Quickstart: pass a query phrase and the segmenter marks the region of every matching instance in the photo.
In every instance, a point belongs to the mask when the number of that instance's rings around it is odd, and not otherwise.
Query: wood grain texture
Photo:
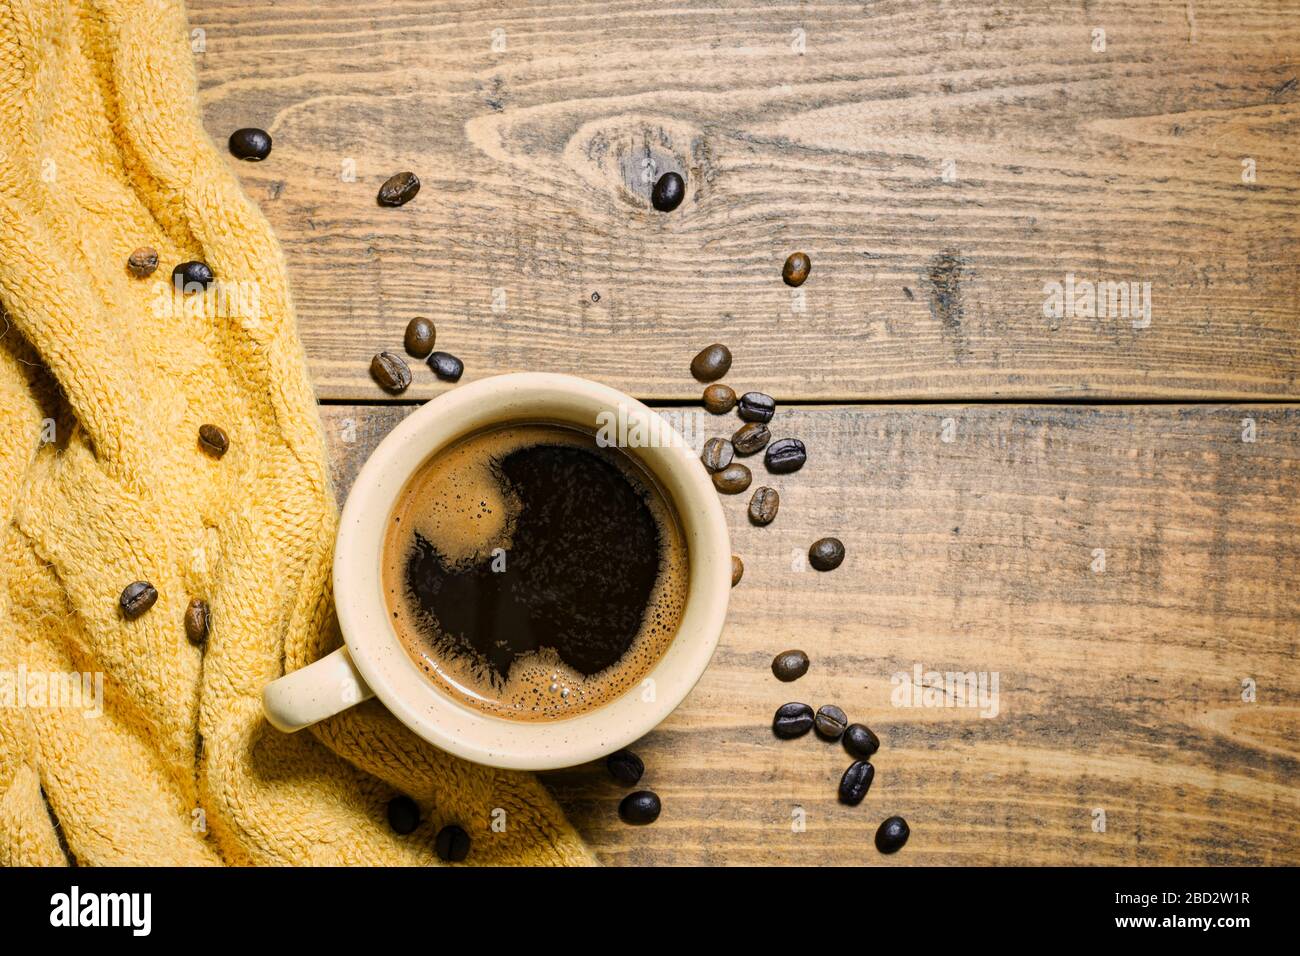
[[[615,814],[621,792],[598,764],[546,776],[564,807],[605,862],[627,864],[908,864],[1300,864],[1295,829],[1300,807],[1300,678],[1296,663],[1300,589],[1300,406],[979,406],[788,407],[778,410],[773,433],[804,438],[810,463],[795,475],[760,477],[781,491],[781,512],[769,528],[753,528],[744,516],[748,495],[724,499],[735,550],[746,562],[719,649],[703,681],[671,717],[636,746],[648,769],[643,782],[663,796],[665,813],[651,828],[624,827]],[[835,786],[849,760],[840,748],[811,738],[779,742],[770,733],[772,711],[787,700],[838,704],[881,736],[877,779],[862,807],[839,806]],[[977,709],[894,706],[892,676],[926,670],[999,674],[998,714],[983,718]],[[411,407],[331,407],[322,409],[340,491],[344,492],[371,448]],[[843,538],[849,556],[834,573],[795,570],[811,541],[828,533]],[[910,821],[914,836],[897,858],[881,858],[870,843],[879,820],[898,812]],[[810,653],[810,674],[794,684],[779,684],[768,670],[773,654],[796,646]],[[697,438],[731,432],[736,418],[704,416]],[[791,831],[796,807],[806,813],[806,831]],[[1256,702],[1243,701],[1243,680],[1256,686]],[[1105,832],[1093,831],[1097,810],[1105,814]]]
[[[238,126],[265,126],[276,139],[270,160],[237,169],[283,240],[315,382],[324,399],[382,398],[366,371],[375,351],[400,344],[405,322],[422,313],[438,322],[440,346],[466,360],[466,380],[515,369],[593,373],[642,398],[698,395],[685,367],[700,346],[722,340],[736,349],[735,374],[783,398],[1179,397],[1225,399],[1300,398],[1300,166],[1300,24],[1290,0],[1069,2],[1062,0],[772,4],[692,1],[669,5],[613,0],[396,2],[377,0],[190,0],[192,24],[205,32],[206,51],[197,57],[206,125],[219,144]],[[1045,318],[1044,283],[1078,279],[1151,283],[1150,327],[1121,316]],[[410,168],[423,178],[423,192],[404,209],[380,209],[374,195],[386,176]],[[653,177],[672,169],[687,175],[687,200],[669,216],[651,211],[647,199]],[[779,274],[784,257],[799,248],[813,258],[801,313]],[[410,397],[427,397],[445,388],[421,368]],[[1255,161],[1256,182],[1243,183],[1243,159]],[[1095,29],[1105,30],[1105,52],[1093,51]]]

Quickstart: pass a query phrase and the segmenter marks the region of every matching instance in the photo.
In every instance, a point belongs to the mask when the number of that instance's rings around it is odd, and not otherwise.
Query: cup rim
[[[720,638],[730,594],[730,540],[721,504],[708,475],[677,429],[646,405],[611,387],[582,378],[554,373],[507,373],[462,385],[429,401],[396,426],[372,451],[356,478],[341,513],[333,560],[334,598],[339,625],[355,666],[383,704],[420,737],[450,753],[488,766],[525,770],[555,769],[584,763],[620,749],[648,733],[677,707],[703,675]],[[408,656],[392,627],[382,585],[382,550],[390,516],[403,488],[421,464],[462,437],[486,427],[517,421],[559,421],[597,429],[600,413],[619,415],[660,437],[659,445],[622,448],[648,468],[678,513],[687,550],[688,594],[676,637],[637,687],[587,713],[556,720],[515,720],[475,711],[437,688]]]

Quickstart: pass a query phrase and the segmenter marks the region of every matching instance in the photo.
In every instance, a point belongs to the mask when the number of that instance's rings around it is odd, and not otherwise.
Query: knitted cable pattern
[[[185,13],[178,0],[0,0],[0,644],[0,864],[427,864],[436,861],[433,836],[443,824],[459,823],[474,840],[469,862],[483,864],[588,864],[593,860],[546,791],[532,775],[491,770],[454,758],[419,740],[374,700],[294,736],[277,733],[262,719],[262,685],[337,648],[329,573],[336,518],[321,432],[278,244],[201,127]],[[187,259],[207,262],[219,280],[205,292],[179,296],[171,287],[171,268]],[[424,819],[416,833],[400,837],[386,825],[385,804],[399,792],[417,799]],[[129,621],[117,606],[122,588],[141,579],[158,588],[157,604]],[[182,618],[192,597],[208,601],[212,625],[204,648],[187,641]],[[196,434],[202,423],[218,424],[230,436],[229,450],[220,459],[201,449]],[[127,258],[140,245],[158,250],[160,269],[144,280],[127,273]],[[75,707],[63,675],[90,675]],[[94,707],[94,680],[102,679],[102,713]]]

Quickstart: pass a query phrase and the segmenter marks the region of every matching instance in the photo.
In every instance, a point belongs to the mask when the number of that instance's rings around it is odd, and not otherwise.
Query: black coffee
[[[686,590],[686,554],[677,521],[661,492],[639,465],[621,451],[599,447],[592,435],[562,426],[531,423],[494,429],[470,436],[427,462],[408,484],[393,515],[385,550],[384,580],[395,627],[407,651],[433,681],[461,701],[489,713],[520,719],[554,719],[572,716],[609,702],[638,683],[658,660],[676,633]]]

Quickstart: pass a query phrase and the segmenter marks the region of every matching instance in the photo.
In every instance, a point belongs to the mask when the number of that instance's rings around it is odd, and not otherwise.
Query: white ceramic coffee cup
[[[342,512],[333,563],[334,600],[345,646],[318,661],[268,684],[262,695],[267,719],[280,730],[293,732],[375,696],[415,733],[442,749],[480,764],[513,769],[553,769],[583,763],[619,749],[642,737],[673,711],[702,676],[717,644],[725,618],[730,589],[731,557],[729,536],[717,493],[695,453],[663,418],[643,404],[608,386],[566,375],[522,372],[488,378],[453,389],[426,404],[396,427],[375,449],[356,479]],[[428,680],[404,650],[392,626],[381,582],[381,556],[391,514],[407,481],[424,462],[459,439],[480,429],[513,422],[555,422],[606,433],[653,475],[679,516],[688,556],[688,593],[677,636],[643,681],[616,700],[577,716],[555,721],[519,721],[486,715],[453,699]]]

